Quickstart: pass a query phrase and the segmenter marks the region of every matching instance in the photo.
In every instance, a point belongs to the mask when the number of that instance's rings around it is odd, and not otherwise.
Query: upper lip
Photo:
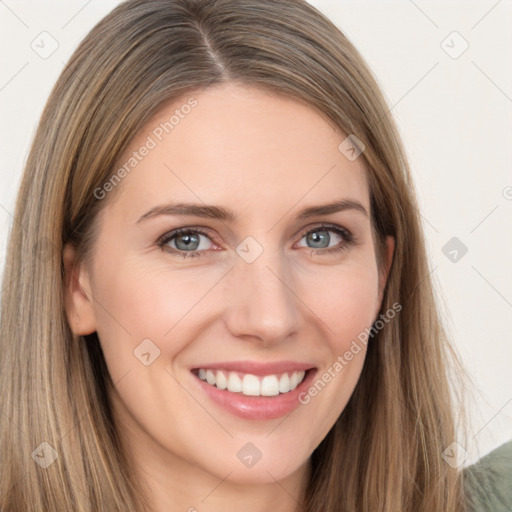
[[[305,371],[314,368],[314,365],[308,363],[292,361],[259,362],[253,361],[225,361],[223,362],[209,363],[202,365],[195,366],[192,370],[204,369],[233,371],[247,374],[260,375],[260,376],[281,373],[299,371]]]

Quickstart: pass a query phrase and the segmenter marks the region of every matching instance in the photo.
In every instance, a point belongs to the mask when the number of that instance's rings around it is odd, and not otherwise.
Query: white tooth
[[[208,370],[206,372],[206,381],[210,384],[212,385],[215,384],[215,376],[213,372],[214,371]]]
[[[276,375],[269,375],[271,376],[266,376],[262,379],[261,384],[261,396],[275,396],[279,394],[279,382]]]
[[[236,373],[230,372],[228,376],[227,387],[228,391],[233,392],[241,392],[242,390],[242,382],[238,375]]]
[[[276,375],[270,375],[264,376],[260,382],[260,378],[251,374],[245,374],[241,380],[237,372],[224,372],[220,370],[202,369],[198,369],[198,375],[201,380],[205,381],[221,390],[226,389],[231,392],[237,393],[241,392],[245,395],[250,396],[276,396],[280,393],[286,393],[296,388],[303,380],[305,375],[305,371],[297,371],[290,373],[283,373],[279,379]]]
[[[244,395],[255,396],[260,396],[260,383],[259,379],[255,375],[249,374],[245,374],[242,383],[242,392]]]
[[[288,375],[288,373],[284,373],[281,377],[279,381],[279,391],[282,393],[286,393],[290,391],[290,379]]]
[[[221,371],[217,371],[216,378],[216,384],[217,388],[222,390],[226,389],[227,385],[227,379],[223,372]]]
[[[293,372],[291,375],[290,380],[290,390],[292,390],[296,388],[298,384],[298,376],[297,372]]]

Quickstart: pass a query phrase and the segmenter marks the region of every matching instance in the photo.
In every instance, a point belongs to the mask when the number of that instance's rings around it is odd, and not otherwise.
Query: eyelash
[[[317,231],[332,231],[343,237],[344,241],[341,246],[337,246],[330,248],[319,249],[309,248],[311,250],[310,254],[335,254],[340,253],[346,250],[351,246],[356,244],[356,239],[352,233],[345,228],[332,224],[323,224],[303,230],[299,235],[299,240],[309,233]],[[165,234],[158,239],[156,243],[160,249],[171,254],[185,258],[190,257],[196,257],[205,256],[208,251],[204,250],[188,251],[181,251],[170,248],[165,248],[165,245],[175,237],[184,234],[200,234],[205,236],[212,241],[208,233],[199,228],[191,227],[180,228]]]

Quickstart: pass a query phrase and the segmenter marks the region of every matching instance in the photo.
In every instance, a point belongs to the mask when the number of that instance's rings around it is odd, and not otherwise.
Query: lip
[[[308,389],[318,369],[308,363],[286,362],[265,363],[247,362],[227,362],[198,366],[191,370],[193,378],[200,390],[217,406],[237,417],[252,420],[264,420],[277,419],[290,413],[301,405],[299,395]],[[302,382],[293,390],[286,393],[271,397],[259,396],[248,396],[219,389],[201,380],[194,371],[200,368],[236,371],[260,376],[264,375],[304,370],[306,374]]]
[[[228,361],[224,362],[221,362],[195,366],[192,370],[197,370],[201,368],[207,370],[222,370],[243,373],[248,373],[259,376],[304,370],[305,371],[314,368],[314,365],[307,363],[291,361],[280,361],[263,363],[252,361]]]

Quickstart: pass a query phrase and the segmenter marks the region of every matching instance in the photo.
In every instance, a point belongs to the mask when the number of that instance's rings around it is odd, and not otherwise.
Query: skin
[[[362,157],[350,162],[337,148],[346,135],[305,104],[249,86],[230,83],[191,95],[198,103],[106,198],[100,217],[100,229],[89,264],[77,264],[72,246],[65,246],[64,259],[68,274],[66,304],[69,323],[77,336],[97,331],[114,386],[111,396],[120,435],[156,512],[242,510],[246,512],[298,510],[305,486],[310,455],[331,428],[351,397],[363,365],[366,350],[361,350],[318,395],[283,418],[256,421],[236,417],[211,401],[200,388],[189,369],[206,362],[241,360],[310,362],[322,375],[378,315],[395,243],[389,237],[384,271],[379,275],[370,217],[354,209],[298,220],[297,213],[306,207],[346,199],[357,201],[369,212],[370,200]],[[235,222],[194,216],[162,215],[137,224],[137,220],[151,208],[175,201],[202,203],[230,208],[237,217]],[[201,257],[186,257],[161,249],[156,242],[162,235],[181,227],[201,227],[209,236],[201,236]],[[165,107],[140,131],[118,163],[122,165],[160,123],[167,120],[174,109],[185,103],[187,98]],[[134,357],[134,350],[145,339],[151,339],[161,353],[148,367]],[[250,235],[264,248],[262,254],[250,265],[235,250]],[[328,255],[301,233],[306,230],[330,235],[329,247],[344,246],[344,250]],[[263,454],[259,462],[249,469],[235,455],[249,441]],[[349,230],[357,240],[352,246],[341,236],[318,226],[328,222]],[[176,239],[166,247],[179,251]]]

